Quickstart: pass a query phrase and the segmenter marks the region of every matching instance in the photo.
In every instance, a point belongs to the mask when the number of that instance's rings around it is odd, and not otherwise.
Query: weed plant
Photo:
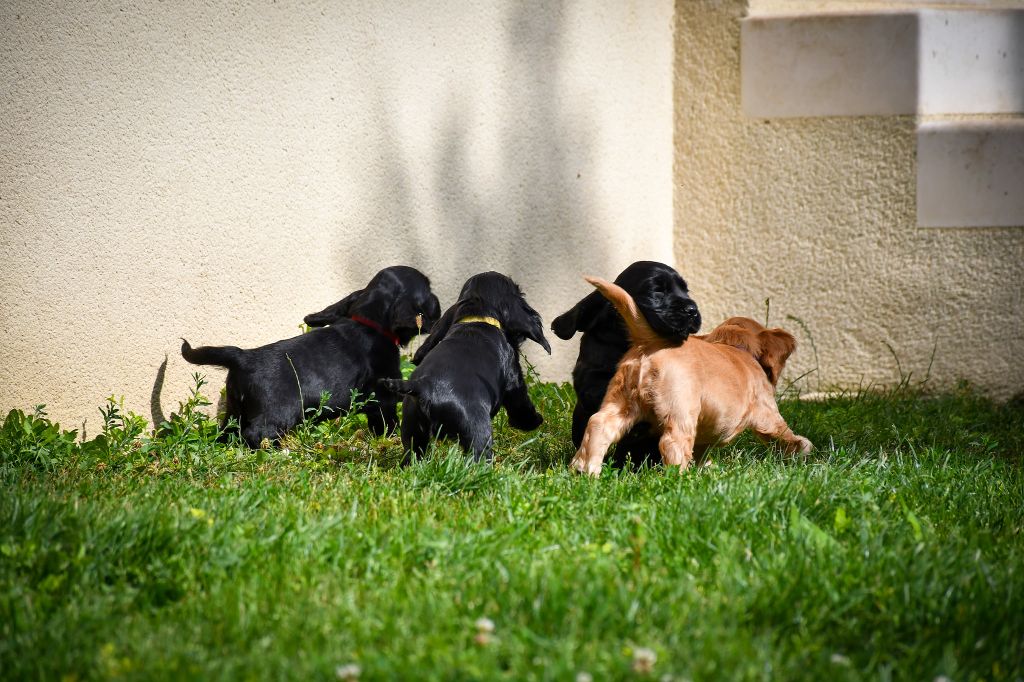
[[[596,481],[569,473],[572,388],[533,381],[531,391],[546,425],[525,435],[496,418],[494,466],[477,465],[445,442],[404,468],[399,437],[375,438],[355,413],[327,422],[311,418],[277,446],[251,451],[203,415],[202,378],[171,418],[154,430],[112,398],[102,409],[103,432],[85,443],[47,418],[43,410],[10,412],[0,431],[0,679],[461,679],[920,680],[1022,679],[1024,675],[1024,405],[994,403],[965,388],[935,396],[904,385],[893,391],[856,391],[817,401],[783,400],[781,410],[789,423],[818,446],[807,459],[791,460],[749,438],[712,451],[713,464],[680,473],[659,467],[605,471]]]

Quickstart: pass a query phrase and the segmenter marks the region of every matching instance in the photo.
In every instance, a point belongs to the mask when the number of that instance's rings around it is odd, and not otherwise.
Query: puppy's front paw
[[[784,450],[787,454],[794,455],[808,455],[813,449],[813,445],[807,438],[797,435],[795,435],[793,439],[786,443]]]
[[[570,467],[580,473],[589,475],[595,477],[599,476],[602,468],[602,461],[595,462],[586,460],[578,453],[570,463]]]

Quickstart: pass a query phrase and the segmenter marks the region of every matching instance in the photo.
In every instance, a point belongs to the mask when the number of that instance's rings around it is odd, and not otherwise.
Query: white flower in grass
[[[485,617],[481,617],[476,620],[474,624],[476,629],[476,633],[473,638],[475,643],[481,646],[487,646],[492,642],[495,625],[493,621]]]
[[[833,653],[830,658],[831,664],[847,667],[849,667],[851,663],[850,659],[844,655],[839,653]]]
[[[575,682],[593,682],[593,677],[590,673],[583,671],[577,673],[575,678]]]
[[[361,672],[361,667],[357,664],[351,663],[346,665],[336,666],[335,673],[337,678],[345,682],[354,682],[359,679]]]
[[[648,674],[652,672],[657,659],[656,653],[652,649],[640,647],[634,650],[633,655],[632,669],[636,672],[642,674]]]

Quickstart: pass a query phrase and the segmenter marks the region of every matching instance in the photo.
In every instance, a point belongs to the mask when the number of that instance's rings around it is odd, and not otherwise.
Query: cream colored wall
[[[576,0],[536,3],[325,2],[101,3],[5,2],[0,9],[0,287],[0,409],[46,403],[51,416],[95,434],[104,397],[124,394],[127,407],[148,417],[171,411],[186,395],[192,368],[178,356],[181,335],[196,343],[253,346],[294,335],[303,316],[363,285],[379,267],[402,262],[424,269],[447,307],[468,275],[493,268],[517,278],[547,322],[587,291],[581,272],[613,275],[634,259],[672,259],[672,3],[668,0]],[[567,379],[578,345],[551,338],[556,352],[550,360],[531,348],[529,354],[548,379]],[[210,368],[213,396],[224,374]]]
[[[915,117],[850,117],[759,120],[742,116],[740,100],[740,20],[747,4],[741,0],[680,0],[676,6],[676,99],[675,179],[676,259],[710,327],[729,315],[744,314],[763,320],[770,299],[770,322],[793,330],[801,344],[786,372],[791,379],[812,371],[801,383],[804,390],[896,383],[902,373],[922,380],[930,369],[931,386],[946,388],[962,378],[999,397],[1007,397],[1024,390],[1024,228],[923,229],[915,226]]]

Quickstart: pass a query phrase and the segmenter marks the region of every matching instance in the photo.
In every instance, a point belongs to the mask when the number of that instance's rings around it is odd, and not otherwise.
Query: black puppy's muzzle
[[[657,316],[657,322],[650,320],[655,330],[666,336],[682,341],[689,335],[697,333],[701,325],[701,317],[696,303],[690,298],[678,297],[662,307]]]
[[[683,312],[687,317],[689,322],[688,329],[688,333],[693,334],[697,333],[700,329],[702,319],[698,308],[695,302],[689,299],[688,298],[683,307]]]

